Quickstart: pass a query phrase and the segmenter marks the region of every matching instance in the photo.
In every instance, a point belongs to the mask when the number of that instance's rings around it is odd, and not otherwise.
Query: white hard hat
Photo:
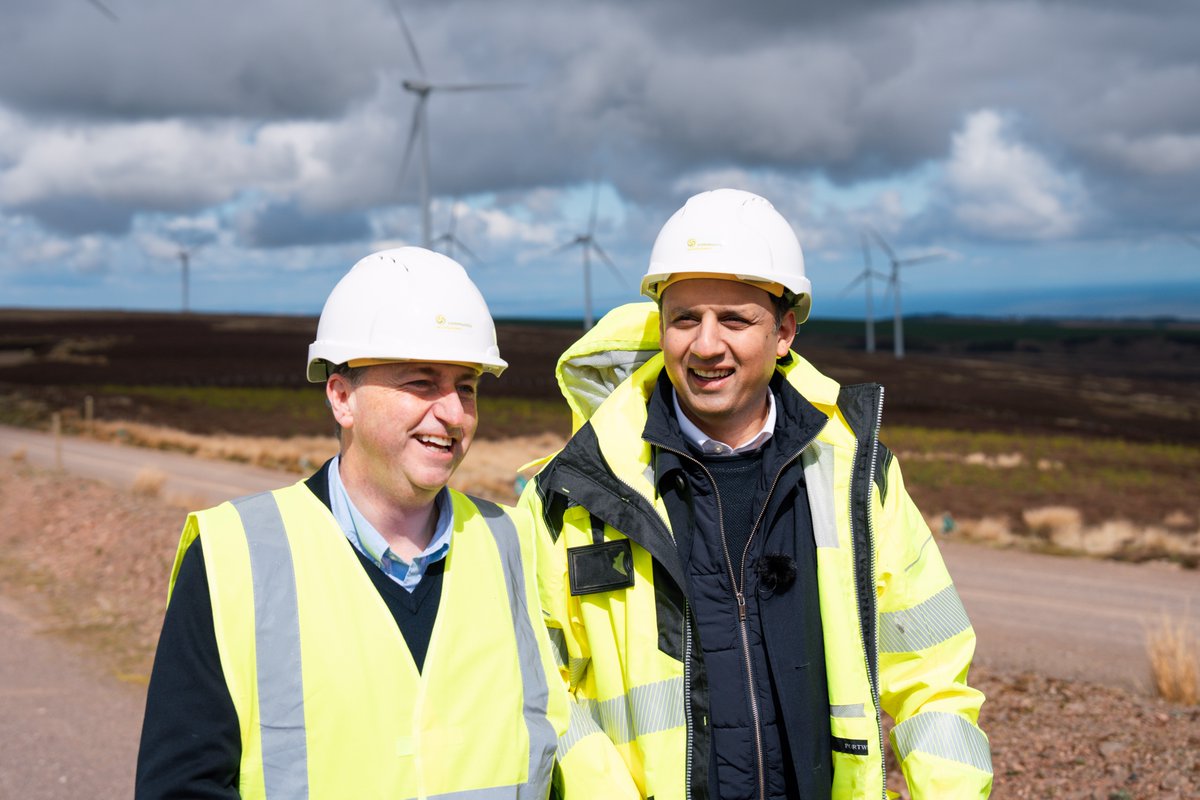
[[[792,299],[797,323],[803,323],[808,317],[811,306],[811,283],[805,274],[803,254],[797,238],[790,224],[767,200],[750,192],[733,189],[718,189],[693,196],[663,226],[654,244],[648,270],[642,281],[640,292],[659,303],[663,289],[677,276],[735,279],[755,284],[778,296],[786,292]]]
[[[446,256],[420,247],[406,247],[374,253],[357,262],[333,289],[323,308],[315,341],[309,345],[308,381],[324,382],[333,366],[352,361],[420,361],[469,364],[499,376],[508,365],[499,355],[494,323],[483,297],[460,264]]]

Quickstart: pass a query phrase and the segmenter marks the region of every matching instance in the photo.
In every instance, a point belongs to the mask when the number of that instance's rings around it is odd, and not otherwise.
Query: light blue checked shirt
[[[409,564],[394,553],[378,530],[360,513],[351,500],[340,478],[339,467],[340,459],[335,455],[328,470],[329,493],[332,514],[351,543],[387,575],[410,593],[415,589],[430,565],[444,558],[448,553],[453,525],[453,510],[448,489],[442,488],[435,500],[438,518],[435,531],[427,548]]]

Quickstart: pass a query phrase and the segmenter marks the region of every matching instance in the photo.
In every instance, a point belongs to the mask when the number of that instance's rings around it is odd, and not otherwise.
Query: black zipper
[[[762,741],[761,720],[748,638],[747,615],[745,595],[745,564],[751,544],[784,470],[793,463],[816,438],[816,433],[790,457],[783,462],[777,472],[752,528],[743,551],[739,567],[740,583],[734,573],[725,533],[723,508],[715,479],[704,464],[690,454],[658,442],[654,444],[694,463],[705,473],[713,487],[718,509],[719,533],[727,568],[737,607],[740,634],[748,684],[747,689],[754,729],[758,788],[760,800],[765,800],[766,793],[765,778],[765,758]]]

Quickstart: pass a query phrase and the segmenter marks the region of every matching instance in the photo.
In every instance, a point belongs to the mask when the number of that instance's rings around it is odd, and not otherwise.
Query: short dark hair
[[[338,374],[347,379],[352,386],[356,387],[360,385],[364,379],[367,367],[363,366],[357,367],[351,367],[348,362],[344,362],[335,366],[328,370],[330,374]]]
[[[786,313],[794,308],[795,300],[795,296],[786,290],[778,297],[772,296],[772,302],[776,327],[777,329],[781,324]]]

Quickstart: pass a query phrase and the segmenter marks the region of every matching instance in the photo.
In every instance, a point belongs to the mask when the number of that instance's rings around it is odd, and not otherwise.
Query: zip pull
[[[745,621],[747,617],[747,612],[745,598],[743,592],[736,592],[736,596],[738,607],[739,621]]]

